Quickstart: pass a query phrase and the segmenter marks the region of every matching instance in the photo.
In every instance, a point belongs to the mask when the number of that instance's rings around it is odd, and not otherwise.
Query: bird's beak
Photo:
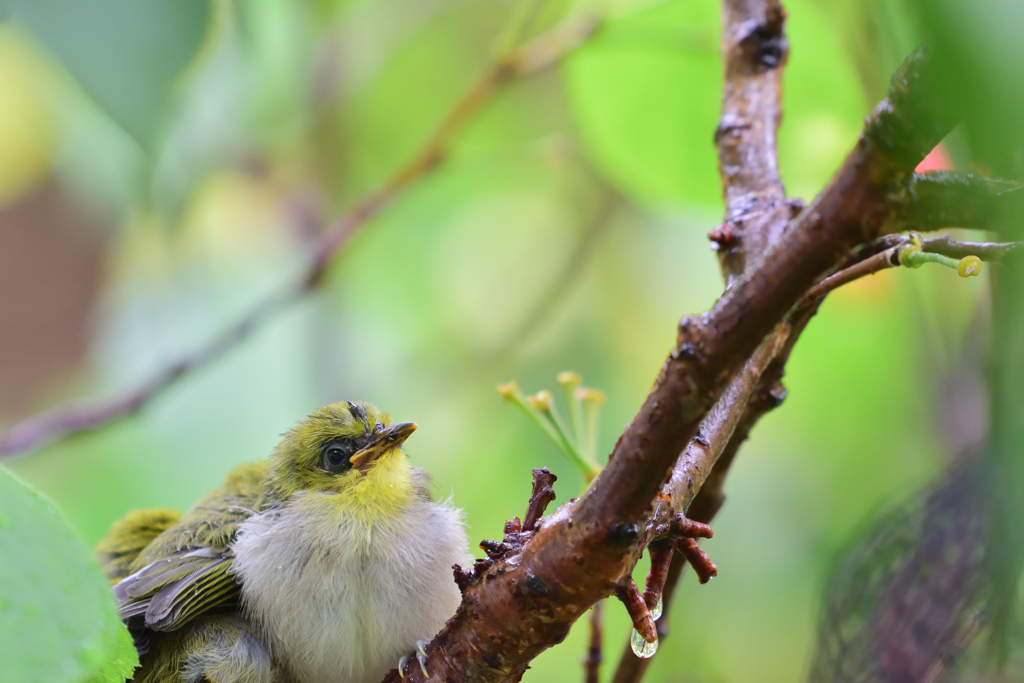
[[[350,459],[353,468],[363,470],[387,452],[401,445],[417,428],[417,424],[412,422],[404,422],[392,426],[376,434],[371,442],[362,449],[356,452]]]

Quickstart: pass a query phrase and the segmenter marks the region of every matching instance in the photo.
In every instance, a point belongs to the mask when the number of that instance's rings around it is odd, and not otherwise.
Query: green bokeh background
[[[174,386],[136,417],[8,463],[15,473],[52,498],[87,544],[95,543],[114,519],[137,507],[187,507],[239,463],[265,457],[291,424],[325,402],[368,400],[421,428],[407,446],[414,462],[434,473],[440,492],[465,510],[470,539],[499,538],[504,520],[524,512],[533,466],[556,472],[560,503],[579,493],[580,479],[554,448],[495,393],[495,384],[515,378],[527,392],[553,386],[556,372],[572,369],[609,396],[600,427],[604,454],[641,403],[671,343],[679,316],[708,309],[721,291],[721,277],[705,236],[723,214],[712,137],[720,108],[719,7],[708,0],[623,1],[607,5],[612,18],[596,37],[559,67],[502,89],[459,136],[443,166],[368,225],[337,260],[321,290],[280,315],[220,360]],[[108,395],[130,387],[207,340],[299,271],[311,232],[373,189],[421,146],[437,122],[488,63],[519,7],[515,2],[469,3],[456,0],[253,0],[190,4],[155,18],[148,42],[119,41],[136,21],[111,0],[78,3],[106,33],[72,44],[57,2],[6,2],[11,20],[0,31],[0,94],[25,106],[0,116],[0,157],[16,162],[0,174],[0,201],[12,205],[53,177],[109,220],[102,296],[94,312],[91,350],[82,368],[37,399],[36,408],[69,396]],[[787,373],[788,400],[759,425],[734,468],[709,550],[721,576],[704,587],[687,577],[673,610],[672,630],[648,681],[791,681],[803,677],[811,653],[820,592],[832,560],[863,521],[881,506],[930,481],[951,457],[940,430],[936,378],[952,366],[975,311],[987,301],[987,278],[964,281],[939,267],[880,274],[831,296],[796,348]],[[809,200],[841,162],[890,73],[914,44],[914,29],[898,6],[866,4],[787,1],[790,48],[779,156],[788,193]],[[581,623],[563,644],[538,657],[524,681],[579,679],[586,628]],[[613,665],[629,628],[623,608],[607,608],[606,659]],[[528,34],[597,3],[544,4]],[[586,241],[585,259],[563,279],[567,264]],[[626,199],[605,212],[602,198],[614,191]]]

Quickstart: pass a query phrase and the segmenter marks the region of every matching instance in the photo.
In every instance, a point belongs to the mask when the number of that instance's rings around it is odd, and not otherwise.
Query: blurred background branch
[[[418,182],[442,162],[452,139],[489,99],[496,88],[511,80],[528,76],[551,66],[582,44],[597,27],[595,19],[571,19],[498,58],[458,101],[444,118],[421,151],[394,173],[382,187],[338,219],[316,240],[305,272],[292,284],[261,302],[224,333],[192,354],[172,364],[133,390],[106,400],[56,407],[12,426],[0,439],[0,458],[26,452],[79,432],[97,429],[137,412],[174,383],[214,361],[295,301],[316,288],[328,267],[358,230],[414,183]]]

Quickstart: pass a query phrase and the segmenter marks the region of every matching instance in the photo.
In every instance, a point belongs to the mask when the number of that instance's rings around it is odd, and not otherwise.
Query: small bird
[[[370,404],[347,402],[324,406],[288,432],[267,461],[240,466],[229,473],[223,486],[195,504],[186,514],[166,509],[137,510],[115,523],[96,549],[102,568],[111,581],[121,617],[135,638],[141,662],[133,683],[378,683],[397,663],[402,674],[412,654],[423,668],[423,647],[454,613],[462,597],[452,575],[452,565],[472,562],[460,510],[431,498],[429,474],[410,465],[402,445],[417,427],[413,422],[391,424],[390,417]]]

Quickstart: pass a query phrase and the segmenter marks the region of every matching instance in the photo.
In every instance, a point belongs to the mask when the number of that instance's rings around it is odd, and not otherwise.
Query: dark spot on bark
[[[697,353],[695,345],[690,343],[685,343],[680,345],[677,349],[673,350],[672,355],[673,359],[678,360],[689,360],[697,357]]]
[[[623,546],[632,545],[639,537],[639,531],[636,524],[628,524],[616,523],[611,526],[606,535],[606,539],[608,543],[614,546]]]
[[[480,655],[484,662],[490,667],[494,669],[501,669],[501,661],[496,655],[489,651],[483,650]]]
[[[548,594],[548,590],[544,582],[534,575],[531,571],[527,570],[527,577],[525,582],[524,591],[527,595],[534,597],[543,597]]]
[[[764,35],[759,42],[759,48],[760,62],[762,66],[768,69],[774,68],[780,65],[785,57],[788,46],[787,41],[781,36]]]
[[[776,68],[785,62],[788,51],[788,44],[783,33],[784,21],[784,15],[773,15],[768,16],[763,22],[746,21],[739,38],[738,46],[743,52],[751,68],[758,71],[765,71]]]
[[[700,445],[706,448],[710,447],[710,443],[702,434],[698,433],[694,438],[694,441]]]

